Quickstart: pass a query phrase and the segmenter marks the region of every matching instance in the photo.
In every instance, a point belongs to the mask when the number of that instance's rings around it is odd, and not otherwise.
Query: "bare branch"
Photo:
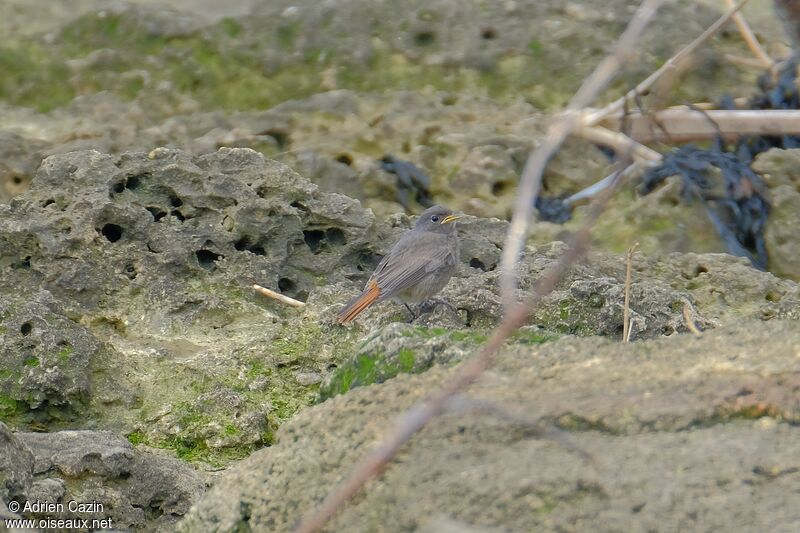
[[[538,194],[544,169],[550,159],[560,147],[568,135],[584,123],[580,110],[589,104],[608,83],[620,67],[630,56],[642,32],[662,2],[658,0],[645,0],[639,7],[615,46],[613,53],[605,58],[584,82],[567,107],[566,112],[554,121],[550,126],[542,144],[533,151],[527,161],[521,177],[517,195],[517,201],[505,242],[502,258],[500,283],[502,299],[507,312],[515,300],[516,280],[514,269],[521,252],[532,213],[534,202]]]
[[[677,69],[679,65],[689,57],[695,50],[718,32],[726,22],[738,12],[749,0],[741,0],[737,5],[730,9],[693,41],[672,57],[661,67],[621,98],[588,116],[585,123],[589,125],[594,125],[607,116],[623,111],[626,102],[638,95],[645,95],[653,84],[657,81],[668,71]]]
[[[579,125],[572,133],[577,136],[596,144],[603,145],[613,148],[616,153],[623,154],[629,154],[635,159],[647,162],[659,162],[662,157],[660,153],[644,145],[637,142],[627,135],[598,126],[587,127]]]
[[[775,63],[765,51],[760,44],[741,12],[736,12],[733,16],[734,21],[740,34],[745,42],[759,62],[762,68],[767,69],[774,69]],[[724,0],[729,10],[735,6],[734,0]]]
[[[283,303],[297,308],[305,306],[304,302],[296,300],[292,298],[276,292],[256,284],[254,284],[253,289],[265,296],[279,301]]]

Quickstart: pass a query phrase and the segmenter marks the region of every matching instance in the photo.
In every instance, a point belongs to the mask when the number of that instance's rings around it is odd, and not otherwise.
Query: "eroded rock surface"
[[[799,333],[796,322],[775,320],[767,323],[747,321],[704,334],[702,338],[683,336],[624,345],[610,340],[566,338],[538,346],[515,345],[503,349],[494,368],[461,399],[462,411],[447,412],[422,431],[404,449],[389,469],[337,515],[329,530],[345,528],[399,531],[418,528],[440,514],[465,525],[517,531],[538,528],[547,530],[760,529],[790,530],[800,517],[792,502],[800,484],[796,421],[800,418],[800,404],[793,390],[797,387]],[[303,411],[281,429],[278,445],[258,452],[224,475],[181,525],[183,530],[245,528],[287,531],[351,470],[352,464],[382,438],[399,412],[432,392],[451,372],[440,368],[418,376],[405,376],[354,391]],[[539,420],[550,430],[544,436],[522,421]]]
[[[83,519],[96,520],[110,518],[116,529],[137,529],[146,528],[153,531],[169,531],[205,490],[205,483],[191,467],[177,459],[142,449],[136,449],[125,439],[106,431],[63,431],[52,433],[17,433],[17,437],[34,455],[33,469],[34,479],[23,501],[36,502],[63,503],[64,512],[21,512],[25,518]],[[69,502],[77,502],[86,506],[70,508]]]

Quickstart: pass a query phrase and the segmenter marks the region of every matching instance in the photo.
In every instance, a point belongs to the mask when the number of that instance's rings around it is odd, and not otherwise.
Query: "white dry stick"
[[[652,113],[643,114],[638,112],[631,113],[624,117],[620,112],[608,116],[599,123],[608,128],[617,129],[621,127],[624,119],[631,142],[644,143],[659,141],[683,142],[693,140],[712,139],[720,135],[724,137],[737,137],[743,135],[772,135],[776,136],[800,134],[800,110],[791,109],[761,110],[710,110],[688,109],[665,109]],[[593,128],[585,128],[581,131],[593,131]]]
[[[605,58],[585,81],[571,100],[564,113],[551,124],[543,141],[530,155],[525,165],[520,181],[515,208],[503,248],[500,285],[502,299],[506,312],[515,304],[516,281],[515,266],[519,258],[526,236],[535,201],[539,192],[543,172],[546,165],[568,136],[585,122],[582,111],[608,83],[620,68],[634,53],[635,45],[644,29],[662,2],[661,0],[645,0],[638,8],[628,26],[619,39],[613,53]]]
[[[252,285],[254,290],[265,296],[279,301],[290,306],[299,308],[305,306],[304,302],[300,301],[276,292],[256,284]]]

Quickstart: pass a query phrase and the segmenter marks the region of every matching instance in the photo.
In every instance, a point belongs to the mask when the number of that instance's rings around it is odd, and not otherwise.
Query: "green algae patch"
[[[399,350],[395,356],[390,358],[380,353],[370,353],[360,354],[353,360],[339,368],[329,382],[319,389],[319,401],[347,392],[353,388],[376,383],[381,383],[402,373],[411,373],[414,369],[417,359],[415,352],[406,348]]]

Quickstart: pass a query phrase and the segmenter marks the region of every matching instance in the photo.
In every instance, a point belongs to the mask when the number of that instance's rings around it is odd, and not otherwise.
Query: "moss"
[[[596,310],[585,303],[577,301],[571,298],[564,298],[555,305],[551,305],[537,309],[533,321],[550,331],[559,334],[569,334],[586,336],[596,334]]]
[[[143,432],[138,430],[131,433],[126,436],[127,440],[133,445],[136,446],[145,442],[145,436]]]
[[[39,366],[40,362],[38,358],[33,356],[26,358],[24,361],[24,365],[28,367],[34,368]]]
[[[69,360],[74,350],[71,345],[66,345],[58,352],[57,357],[58,359],[65,362]]]
[[[414,351],[406,348],[399,350],[397,355],[398,365],[398,370],[401,372],[408,373],[412,371],[416,362],[416,355]]]
[[[523,329],[516,332],[511,336],[511,340],[519,344],[534,345],[543,344],[554,340],[558,338],[558,335],[548,332],[544,332],[537,330],[532,331]]]
[[[12,417],[21,414],[22,409],[18,401],[11,397],[0,393],[0,416],[4,421],[8,421]]]

